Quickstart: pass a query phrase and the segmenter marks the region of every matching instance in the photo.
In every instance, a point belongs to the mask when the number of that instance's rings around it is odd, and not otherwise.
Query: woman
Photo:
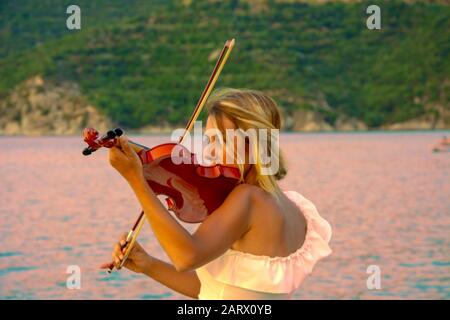
[[[317,261],[331,253],[328,243],[331,237],[331,228],[328,222],[320,217],[314,205],[295,191],[283,192],[276,182],[286,174],[284,162],[279,152],[277,143],[268,144],[268,154],[276,156],[278,170],[272,174],[264,174],[261,144],[245,142],[245,164],[234,161],[241,173],[241,182],[229,195],[221,206],[204,220],[192,235],[183,228],[164,207],[148,186],[144,178],[141,162],[136,154],[128,144],[126,138],[120,138],[118,147],[110,149],[110,163],[127,181],[137,196],[156,237],[172,263],[167,263],[148,255],[140,245],[136,243],[124,265],[128,269],[148,276],[170,288],[189,297],[203,299],[288,299],[312,270]],[[260,140],[264,138],[260,132],[278,132],[281,125],[280,113],[275,101],[259,91],[227,89],[216,92],[207,102],[208,114],[206,130],[220,133],[209,137],[212,141],[207,151],[208,159],[225,159],[227,153],[237,155],[237,147],[232,150],[219,142],[226,141],[226,130],[244,130],[255,129]],[[126,243],[124,234],[114,248],[112,255],[116,265],[119,266],[126,248],[120,249]]]

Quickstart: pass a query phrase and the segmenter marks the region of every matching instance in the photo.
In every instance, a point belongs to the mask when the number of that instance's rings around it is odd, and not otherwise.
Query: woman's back
[[[273,203],[261,201],[254,207],[261,207],[259,213],[264,212],[259,220],[258,224],[242,238],[242,242],[226,251],[223,255],[197,269],[196,272],[201,283],[201,288],[198,298],[203,299],[289,299],[291,295],[300,285],[306,276],[310,274],[318,261],[332,253],[328,244],[331,237],[331,228],[328,222],[319,215],[313,203],[295,191],[284,191],[283,196],[287,198],[287,202],[282,201],[278,208],[271,210],[269,205],[274,205]],[[283,212],[284,204],[289,209],[291,202],[297,210]],[[296,229],[299,225],[303,226],[298,234],[303,232],[304,237],[296,236]],[[282,245],[276,241],[277,237],[285,242]],[[293,217],[296,213],[300,218]],[[283,254],[278,253],[284,250]]]
[[[273,257],[287,256],[300,248],[304,242],[306,234],[306,220],[298,206],[283,193],[279,194],[278,198],[274,195],[267,192],[255,186],[249,185],[245,187],[250,189],[251,196],[250,229],[244,236],[233,244],[232,249],[257,255],[261,255]]]

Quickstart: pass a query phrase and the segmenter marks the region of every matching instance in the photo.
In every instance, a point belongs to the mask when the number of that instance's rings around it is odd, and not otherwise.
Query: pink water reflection
[[[331,222],[334,232],[332,241],[333,255],[319,264],[312,275],[295,294],[296,298],[329,299],[333,298],[358,299],[373,299],[450,298],[450,153],[432,153],[430,148],[440,137],[441,133],[371,134],[295,134],[282,136],[282,144],[289,166],[289,174],[282,184],[285,189],[297,190],[313,201],[323,216]],[[83,145],[80,138],[4,138],[0,139],[0,222],[0,298],[67,299],[174,299],[182,297],[148,278],[125,271],[109,276],[97,269],[98,264],[109,260],[111,247],[120,233],[127,230],[139,212],[139,206],[127,184],[107,163],[107,153],[103,150],[88,158],[81,156]],[[366,286],[366,267],[372,264],[380,266],[382,274],[382,289],[370,291]],[[66,289],[67,265],[79,265],[82,271],[81,290]],[[140,240],[149,252],[159,257],[167,259],[146,225],[141,233]],[[152,145],[168,140],[163,137],[138,137],[137,141],[147,145]]]

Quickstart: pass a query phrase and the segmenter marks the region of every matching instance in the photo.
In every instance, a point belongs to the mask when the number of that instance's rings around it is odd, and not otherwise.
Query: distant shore
[[[450,135],[450,128],[446,129],[419,129],[397,130],[376,129],[370,130],[365,130],[341,131],[337,130],[331,131],[289,131],[287,130],[281,131],[281,135],[299,135],[332,134],[419,134],[423,133],[438,134],[446,134]],[[21,138],[25,138],[54,137],[81,137],[81,130],[79,135],[75,134],[40,134],[32,135],[18,134],[10,135],[0,134],[0,138],[15,138],[13,137]],[[133,130],[125,130],[125,133],[130,136],[170,136],[171,131],[162,131],[144,132]]]

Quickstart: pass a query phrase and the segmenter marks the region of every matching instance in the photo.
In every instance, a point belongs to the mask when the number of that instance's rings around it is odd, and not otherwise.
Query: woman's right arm
[[[188,271],[178,272],[173,265],[170,264],[156,258],[149,256],[149,261],[143,268],[142,273],[148,276],[171,289],[176,291],[191,298],[198,299],[198,295],[200,291],[200,281],[195,271]]]
[[[175,291],[187,296],[197,299],[200,291],[200,281],[197,276],[195,270],[189,271],[177,271],[174,266],[161,260],[149,255],[138,242],[135,242],[133,247],[130,252],[127,259],[124,264],[124,267],[134,272],[144,274]],[[119,267],[126,251],[126,234],[123,234],[118,242],[114,247],[112,253],[112,257],[116,267]],[[100,266],[102,269],[108,269],[111,263],[106,263]]]

